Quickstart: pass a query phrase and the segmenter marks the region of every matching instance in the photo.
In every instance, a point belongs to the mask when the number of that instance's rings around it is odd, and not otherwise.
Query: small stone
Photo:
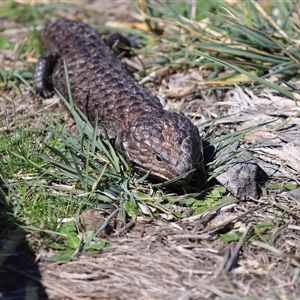
[[[230,163],[226,170],[217,176],[216,177],[217,181],[225,187],[230,192],[239,199],[244,200],[251,198],[259,199],[259,190],[257,182],[257,172],[259,167],[256,162],[252,157],[249,152],[243,152],[240,156]],[[226,158],[238,150],[238,144],[236,141],[226,152],[221,159],[224,159],[226,165]]]

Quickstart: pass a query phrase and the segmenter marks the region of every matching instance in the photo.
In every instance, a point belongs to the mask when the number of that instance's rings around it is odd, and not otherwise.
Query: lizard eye
[[[162,158],[157,154],[156,153],[154,157],[156,161],[156,162],[161,163],[162,163]]]

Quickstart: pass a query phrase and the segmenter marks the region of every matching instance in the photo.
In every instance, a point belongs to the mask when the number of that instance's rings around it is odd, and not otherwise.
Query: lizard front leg
[[[58,58],[58,54],[56,52],[52,51],[44,54],[40,57],[39,58],[36,65],[33,78],[33,87],[37,94],[45,98],[49,98],[52,94],[54,89],[52,83],[48,80],[51,75],[53,71],[53,69]]]

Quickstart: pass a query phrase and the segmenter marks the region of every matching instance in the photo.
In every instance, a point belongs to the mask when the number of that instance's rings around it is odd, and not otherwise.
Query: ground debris
[[[217,239],[217,235],[209,235],[205,238],[197,238],[198,231],[191,234],[192,224],[181,224],[181,230],[173,226],[168,222],[161,221],[147,224],[136,224],[143,227],[144,234],[140,239],[127,237],[121,238],[117,242],[114,247],[105,250],[96,257],[82,256],[77,260],[61,265],[42,263],[40,265],[44,280],[54,285],[58,282],[72,291],[72,295],[82,299],[118,299],[122,294],[121,299],[237,299],[249,295],[250,291],[252,296],[261,297],[271,296],[273,291],[277,290],[277,280],[282,272],[286,273],[284,284],[279,290],[292,296],[297,294],[295,275],[298,267],[292,267],[291,262],[283,260],[284,253],[293,251],[291,247],[300,241],[296,236],[290,237],[282,235],[283,240],[281,250],[276,252],[269,248],[262,248],[264,243],[252,243],[246,246],[242,246],[242,251],[238,252],[238,265],[234,268],[224,277],[222,271],[217,271],[219,267],[226,264],[230,256],[226,257],[233,249],[236,243],[224,244]],[[51,299],[66,299],[56,291],[48,289],[49,294]],[[229,277],[237,294],[233,294],[230,286],[226,285],[226,276]],[[265,259],[270,259],[267,269]],[[186,238],[177,239],[181,235]],[[259,251],[263,255],[258,255]]]
[[[113,247],[100,251],[94,256],[84,253],[71,262],[60,264],[44,261],[36,262],[31,248],[32,238],[27,235],[30,244],[26,241],[16,248],[0,270],[0,296],[4,299],[30,299],[78,299],[213,299],[217,300],[224,299],[299,299],[300,249],[300,239],[299,188],[292,191],[276,190],[266,197],[258,197],[242,188],[242,193],[236,192],[240,198],[251,195],[253,199],[246,199],[221,208],[200,219],[193,221],[193,216],[183,220],[173,219],[170,223],[163,219],[150,222],[138,222],[108,239]],[[219,89],[205,90],[204,76],[198,67],[174,71],[169,68],[161,70],[156,70],[156,74],[163,74],[158,83],[152,82],[152,91],[162,99],[166,109],[178,111],[189,117],[195,117],[199,123],[218,116],[229,116],[215,122],[217,136],[269,121],[274,121],[248,133],[241,141],[248,149],[249,161],[255,160],[265,178],[258,183],[264,188],[267,181],[276,179],[285,182],[293,181],[299,185],[299,161],[300,119],[293,117],[300,109],[297,103],[268,88],[235,88],[227,91]],[[26,119],[34,128],[50,113],[54,116],[62,117],[63,106],[57,97],[42,101],[33,95],[25,84],[19,83],[19,91],[7,85],[0,92],[0,117],[4,120],[2,131],[16,131]],[[235,267],[228,271],[223,271],[237,246],[237,241],[226,243],[220,242],[220,236],[232,230],[243,233],[248,223],[253,224],[253,230],[249,232],[243,245],[237,254]],[[6,71],[10,71],[17,54],[10,50],[0,49],[0,64]],[[108,9],[119,16],[124,16],[123,8],[117,10],[115,2],[92,1],[92,9]],[[15,40],[26,40],[28,28],[18,28],[13,31],[3,31]],[[2,225],[0,243],[5,246],[13,232]],[[257,183],[254,168],[248,174],[252,181],[250,190],[254,193]],[[20,70],[27,70],[31,68],[21,61],[25,58],[20,56],[15,66]],[[35,249],[36,257],[43,257],[40,253],[46,250],[41,246]],[[117,1],[122,6],[132,5],[131,1]],[[201,130],[206,130],[208,126],[201,126]],[[263,231],[266,225],[268,232]],[[297,87],[300,83],[292,83]]]
[[[250,198],[259,199],[259,191],[257,179],[258,167],[257,163],[252,157],[249,152],[243,152],[229,164],[225,171],[220,174],[216,176],[217,181],[226,187],[226,189],[232,193],[236,197],[242,200]],[[239,144],[238,142],[234,142],[229,148],[222,156],[221,159],[226,161],[226,158],[233,154],[237,152]]]

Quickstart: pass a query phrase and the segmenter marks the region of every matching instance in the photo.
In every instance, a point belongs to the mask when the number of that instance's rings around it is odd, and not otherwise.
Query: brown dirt
[[[18,247],[0,270],[0,296],[4,299],[248,299],[253,296],[257,299],[300,299],[300,231],[299,194],[292,195],[278,189],[271,195],[245,201],[236,201],[216,209],[211,213],[183,219],[167,221],[163,219],[147,222],[142,219],[134,220],[134,227],[121,235],[109,238],[113,246],[93,255],[83,254],[73,261],[63,264],[46,262],[47,250],[41,245],[34,254],[26,240]],[[272,115],[280,123],[282,115],[282,101],[284,101],[285,114],[289,116],[300,109],[292,101],[281,97],[279,102],[276,93],[265,89],[247,91],[237,88],[223,96],[220,91],[200,93],[190,88],[185,82],[197,81],[203,75],[197,70],[191,69],[177,72],[171,75],[164,76],[160,86],[151,84],[153,90],[166,100],[166,108],[184,112],[189,116],[194,115],[200,106],[199,119],[204,120],[219,114],[235,113],[235,117],[222,122],[219,129],[220,133],[233,130],[242,126],[247,126],[270,117],[269,107],[272,103]],[[17,130],[21,120],[25,119],[32,124],[37,124],[45,112],[60,115],[62,107],[56,98],[41,103],[31,94],[25,85],[19,83],[20,93],[9,87],[1,90],[0,98],[1,108],[0,117],[7,120],[4,130]],[[225,243],[220,241],[220,234],[229,229],[245,231],[245,224],[250,224],[250,230],[240,249],[237,242]],[[253,226],[267,219],[277,225],[269,232],[264,243],[260,237],[263,233],[253,233]],[[121,7],[116,10],[110,1],[95,1],[91,4],[96,9],[103,9],[120,19]],[[8,69],[16,54],[0,49],[0,66]],[[271,128],[266,127],[251,137],[245,142],[253,142],[270,136]],[[293,181],[299,183],[299,173],[280,173],[280,181]],[[19,59],[17,68],[24,69],[32,67],[26,58],[29,53],[24,53]],[[186,89],[187,94],[179,96],[170,95],[175,85]],[[2,241],[12,235],[13,231],[2,230],[0,237]],[[20,41],[26,39],[27,31],[18,30],[17,37]],[[299,133],[299,122],[294,120],[292,137]],[[131,1],[118,1],[124,10],[132,5]],[[26,236],[24,232],[19,232],[20,240]],[[179,97],[181,101],[169,101]],[[287,171],[286,165],[282,163],[283,169]],[[221,95],[226,104],[220,101]],[[280,137],[272,136],[273,140]],[[33,238],[27,235],[27,239]]]
[[[99,255],[91,257],[83,256],[75,261],[61,265],[55,265],[41,262],[40,267],[44,282],[51,283],[54,287],[58,284],[66,289],[72,298],[89,299],[240,299],[246,296],[261,297],[261,299],[273,298],[280,292],[284,295],[288,295],[289,299],[296,299],[298,294],[297,281],[299,262],[292,254],[284,255],[299,243],[299,238],[287,228],[289,221],[283,221],[282,227],[273,235],[281,235],[281,243],[271,247],[261,242],[251,242],[240,251],[239,255],[235,257],[237,264],[226,274],[220,267],[226,265],[232,256],[236,243],[226,244],[219,242],[219,230],[208,230],[209,224],[194,225],[200,222],[166,222],[159,219],[148,224],[137,222],[136,228],[128,234],[126,238],[118,238],[114,247],[104,251]],[[259,219],[263,220],[265,215],[271,216],[270,209],[262,202],[251,205],[254,210],[252,219],[255,223]],[[241,214],[246,207],[242,203],[242,210],[237,203],[234,208],[226,209],[231,216]],[[49,297],[55,299],[66,299],[57,291],[49,289]],[[234,221],[230,226],[243,226],[240,222]],[[250,210],[250,203],[246,209]]]

